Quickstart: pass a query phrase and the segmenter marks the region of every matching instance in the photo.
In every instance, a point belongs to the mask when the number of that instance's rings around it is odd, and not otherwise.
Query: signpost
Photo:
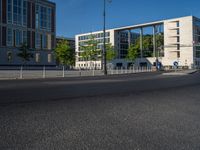
[[[173,63],[175,71],[176,72],[178,68],[179,63],[176,61],[173,62]]]

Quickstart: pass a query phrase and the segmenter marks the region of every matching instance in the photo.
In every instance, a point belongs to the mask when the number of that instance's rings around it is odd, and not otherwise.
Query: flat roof
[[[195,17],[193,16],[184,16],[182,17],[165,19],[163,20],[151,22],[139,24],[127,26],[119,27],[118,28],[106,29],[106,31],[112,30],[117,31],[121,31],[128,30],[137,29],[142,27],[146,27],[150,26],[163,24],[164,22],[170,20],[174,20],[183,18],[188,17]],[[104,32],[101,30],[97,31],[85,33],[81,33],[76,35],[77,36],[85,35],[93,33],[94,34],[100,32]],[[196,16],[195,18],[197,18]]]

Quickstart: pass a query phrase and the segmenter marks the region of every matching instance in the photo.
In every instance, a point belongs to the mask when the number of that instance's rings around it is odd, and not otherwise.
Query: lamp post
[[[102,53],[103,57],[102,55],[103,61],[102,59],[103,63],[103,69],[104,75],[107,75],[107,68],[106,53],[106,0],[104,0],[103,16],[103,52]],[[110,2],[111,2],[111,0],[107,0]]]

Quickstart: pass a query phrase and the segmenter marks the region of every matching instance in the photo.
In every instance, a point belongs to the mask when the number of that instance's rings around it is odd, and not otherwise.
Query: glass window
[[[7,21],[8,23],[12,23],[12,0],[8,0],[7,3]]]
[[[177,23],[176,21],[176,26],[179,27],[180,25],[179,20]]]
[[[180,42],[180,37],[178,35],[177,39],[177,42]]]
[[[48,8],[47,15],[47,28],[50,32],[51,30],[51,12],[52,14],[51,8]]]
[[[19,25],[23,24],[22,23],[22,0],[13,0],[13,23]]]
[[[177,50],[180,50],[180,44],[177,44]]]
[[[7,28],[7,46],[13,46],[13,30],[11,28]]]
[[[27,31],[23,31],[23,43],[27,44]]]
[[[196,51],[196,58],[200,58],[200,51]]]
[[[181,51],[177,52],[177,57],[180,58],[180,52]]]
[[[40,28],[39,27],[39,5],[36,5],[36,20],[35,18],[36,22],[36,29]]]
[[[36,13],[36,22],[38,19],[39,24],[41,29],[45,29],[49,31],[51,30],[51,15],[52,11],[51,8],[42,6],[38,6],[41,8],[36,8],[37,12],[38,12],[40,13]]]
[[[27,24],[27,1],[23,1],[23,25],[26,26]]]
[[[36,33],[36,39],[35,37],[36,42],[36,46],[34,46],[38,49],[41,48],[41,35],[38,33]]]
[[[15,42],[16,46],[20,46],[22,43],[22,31],[18,30],[16,30],[15,38]]]
[[[177,35],[181,34],[180,33],[180,30],[178,28],[177,30]]]
[[[42,48],[45,49],[47,48],[47,36],[48,35],[44,34],[42,36]]]

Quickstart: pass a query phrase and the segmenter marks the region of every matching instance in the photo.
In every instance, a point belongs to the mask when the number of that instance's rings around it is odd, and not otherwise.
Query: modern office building
[[[56,40],[56,24],[55,17],[56,7],[55,3],[51,2],[47,0],[0,0],[0,66],[16,66],[22,64],[22,61],[18,56],[20,46],[24,43],[26,43],[30,49],[34,57],[26,64],[29,65],[38,66],[45,65],[50,66],[54,66],[55,64],[53,49],[55,48]]]
[[[174,62],[178,62],[179,67],[191,68],[200,66],[200,21],[197,17],[191,16],[186,16],[186,17],[164,20],[141,24],[123,27],[112,29],[106,31],[106,42],[111,43],[114,47],[117,54],[116,58],[111,62],[114,67],[128,67],[131,62],[126,59],[127,51],[128,47],[132,44],[134,45],[138,44],[140,51],[138,57],[135,61],[136,66],[154,66],[159,63],[165,68],[170,68],[174,66]],[[88,41],[90,36],[93,35],[98,42],[98,48],[102,49],[103,39],[103,31],[97,31],[99,32],[88,33],[76,35],[76,68],[94,68],[94,62],[90,61],[83,60],[80,54],[82,52],[80,47],[84,44],[84,42]],[[102,64],[101,59],[95,62],[95,63],[100,69]]]

